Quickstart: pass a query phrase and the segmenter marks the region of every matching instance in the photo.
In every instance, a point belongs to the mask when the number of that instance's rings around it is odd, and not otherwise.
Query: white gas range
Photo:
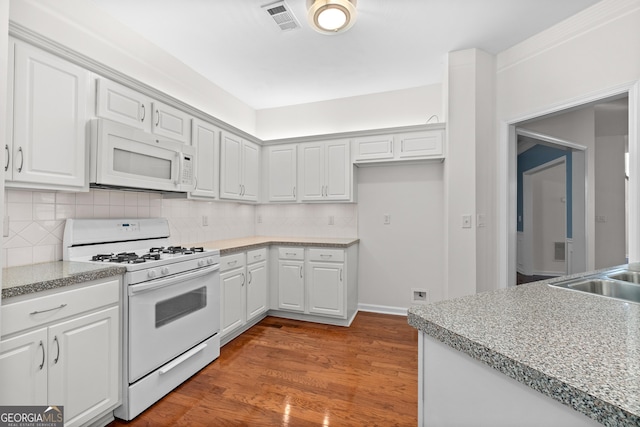
[[[196,372],[217,358],[220,352],[219,333],[220,328],[219,251],[199,248],[169,246],[170,231],[167,219],[68,219],[65,228],[63,242],[63,260],[97,263],[116,263],[125,267],[123,294],[123,405],[114,411],[117,417],[127,420],[132,419]]]

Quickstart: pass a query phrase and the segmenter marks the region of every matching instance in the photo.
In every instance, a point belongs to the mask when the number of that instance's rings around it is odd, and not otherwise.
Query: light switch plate
[[[462,228],[471,228],[472,224],[472,216],[470,215],[463,215],[462,218]]]

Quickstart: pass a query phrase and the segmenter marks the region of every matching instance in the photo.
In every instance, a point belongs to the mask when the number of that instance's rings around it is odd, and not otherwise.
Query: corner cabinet
[[[358,243],[345,248],[317,247],[278,247],[277,270],[272,273],[272,282],[271,293],[272,308],[269,313],[275,316],[345,326],[349,326],[357,312],[357,271]]]
[[[5,179],[7,187],[78,191],[88,191],[88,147],[86,143],[87,132],[86,127],[90,88],[90,72],[49,53],[21,42],[10,42],[9,77],[13,82],[8,91],[14,105],[9,107],[11,135],[5,147]]]
[[[353,181],[352,172],[351,153],[349,140],[335,140],[333,141],[317,142],[300,144],[299,149],[298,183],[300,192],[299,201],[350,201],[352,196],[351,190]]]
[[[293,202],[297,201],[297,160],[298,146],[295,144],[271,146],[266,148],[266,156],[263,162],[265,162],[267,190],[268,202]]]
[[[120,404],[120,372],[121,348],[120,303],[121,279],[110,278],[86,283],[72,289],[26,299],[17,297],[2,301],[2,337],[0,341],[0,376],[9,387],[0,387],[0,405],[63,405],[65,412],[65,427],[85,425],[108,414]]]
[[[197,150],[195,177],[196,175],[195,189],[189,193],[189,198],[210,200],[218,198],[219,190],[219,163],[220,129],[208,123],[198,119],[193,119],[192,126],[192,144]]]
[[[220,198],[225,199],[252,202],[258,202],[259,196],[260,158],[260,147],[256,144],[245,140],[224,130],[221,134],[220,165]]]

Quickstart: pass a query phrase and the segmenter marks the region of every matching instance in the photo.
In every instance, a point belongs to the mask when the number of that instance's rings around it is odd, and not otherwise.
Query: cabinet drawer
[[[225,256],[221,257],[220,262],[220,271],[222,272],[230,270],[237,268],[244,267],[246,263],[245,260],[245,252]]]
[[[247,264],[250,264],[266,260],[267,256],[267,248],[263,248],[254,250],[247,252]]]
[[[46,324],[58,320],[119,302],[121,283],[119,279],[114,279],[109,281],[70,290],[33,298],[13,303],[9,302],[2,305],[1,314],[2,318],[0,335],[5,336],[17,332]]]
[[[309,250],[309,261],[323,261],[344,262],[344,251],[340,249],[328,249],[314,248]]]
[[[302,260],[304,260],[304,248],[300,247],[283,247],[279,249],[279,259]]]

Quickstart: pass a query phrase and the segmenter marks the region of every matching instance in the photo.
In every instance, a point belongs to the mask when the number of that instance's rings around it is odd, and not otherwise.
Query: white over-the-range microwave
[[[92,119],[90,125],[91,138],[90,157],[90,185],[95,188],[124,188],[172,192],[187,192],[195,189],[195,178],[194,174],[196,150],[193,146],[188,145],[105,119]]]

